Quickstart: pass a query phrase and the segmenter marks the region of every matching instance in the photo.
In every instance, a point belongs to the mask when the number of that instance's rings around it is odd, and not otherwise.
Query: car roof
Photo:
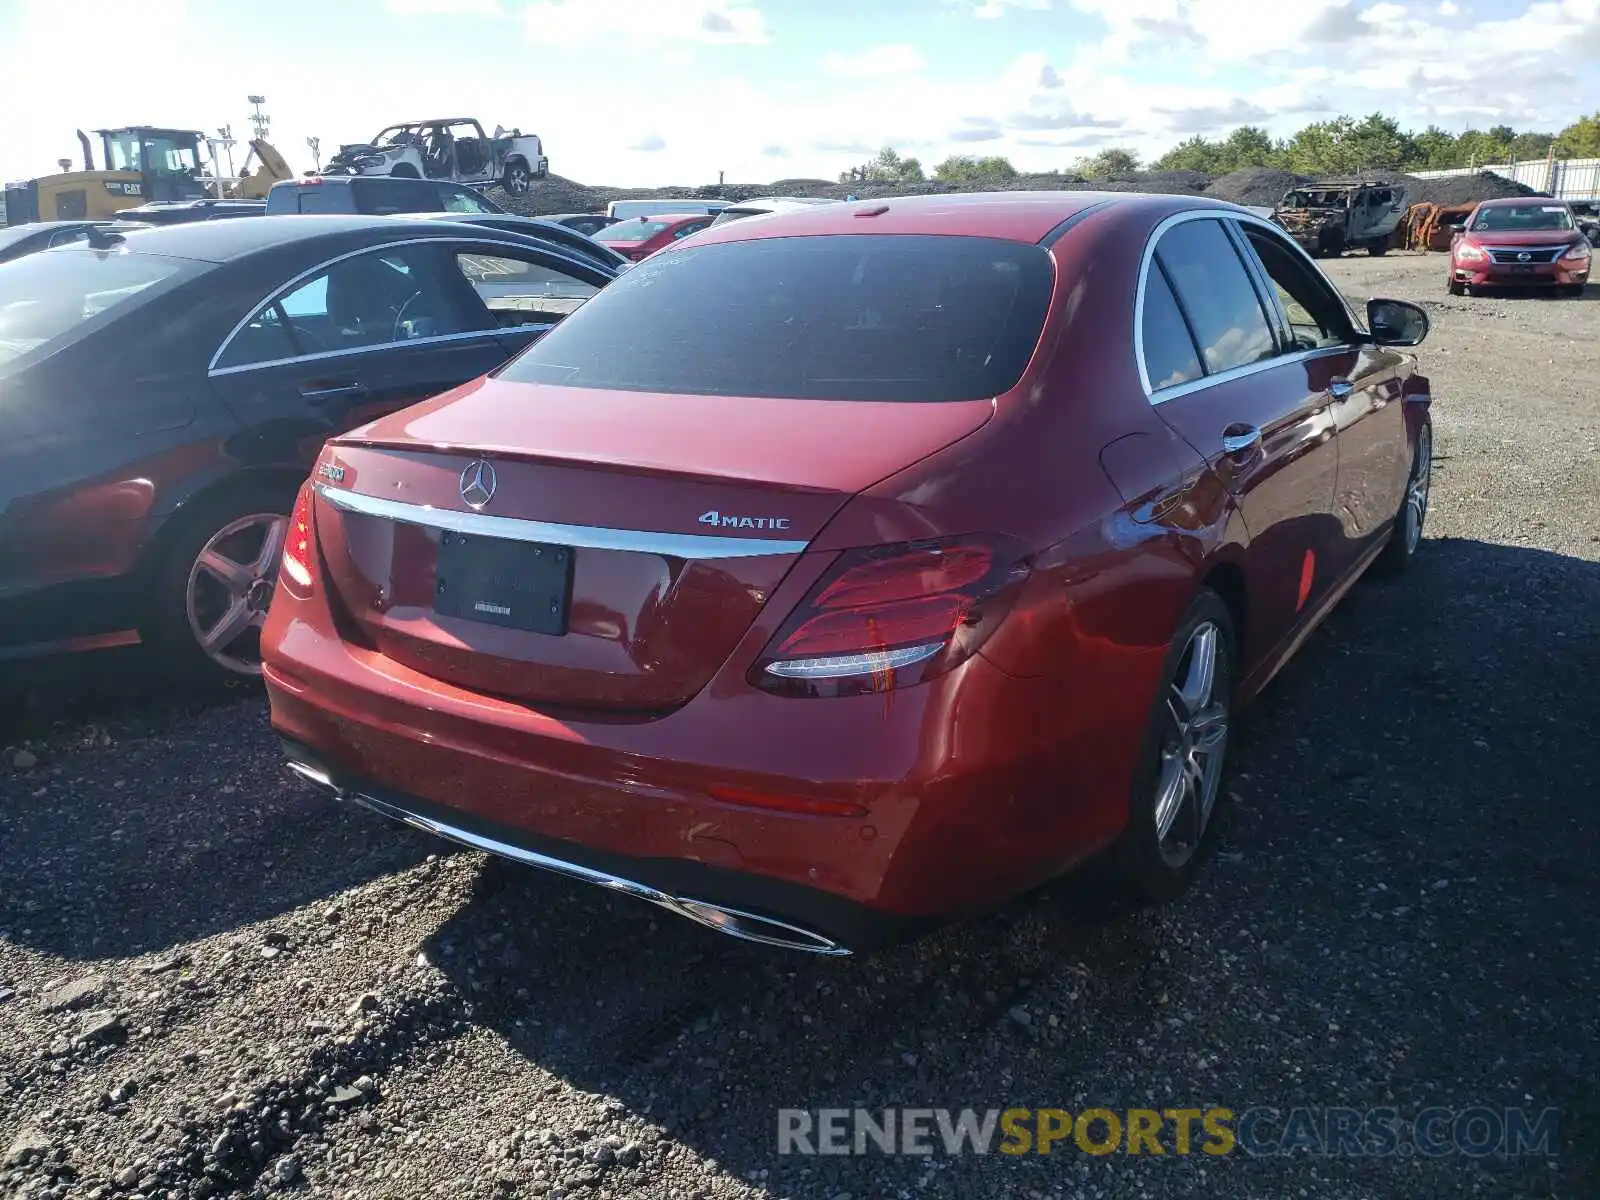
[[[1486,208],[1511,207],[1521,205],[1560,205],[1568,207],[1564,201],[1553,197],[1534,195],[1523,196],[1501,197],[1481,200],[1478,207]]]
[[[381,241],[381,233],[394,233],[402,229],[389,216],[286,214],[231,220],[202,221],[129,230],[124,236],[127,250],[216,263],[226,262],[294,242],[333,239],[369,232],[372,241]],[[445,227],[418,226],[411,231],[414,236],[461,236],[460,231]]]
[[[1089,209],[1104,206],[1145,209],[1154,217],[1191,209],[1211,209],[1236,213],[1246,211],[1235,205],[1199,196],[1066,190],[998,192],[908,196],[788,208],[750,220],[737,220],[713,226],[696,236],[694,245],[778,237],[868,233],[982,236],[1032,243],[1038,243],[1063,222]]]

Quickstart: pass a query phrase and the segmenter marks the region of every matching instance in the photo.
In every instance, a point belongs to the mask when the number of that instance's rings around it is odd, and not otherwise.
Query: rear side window
[[[1054,268],[1041,247],[988,238],[916,235],[836,235],[755,240],[701,246],[650,259],[626,273],[500,372],[503,379],[581,387],[653,392],[867,401],[955,401],[994,397],[1015,387],[1040,338],[1052,294]]]
[[[1182,222],[1168,230],[1157,245],[1156,254],[1191,325],[1207,372],[1211,374],[1267,359],[1276,353],[1274,337],[1259,298],[1239,256],[1219,220],[1201,219]]]
[[[0,265],[0,374],[23,357],[50,351],[91,327],[107,323],[198,268],[179,259],[71,248],[39,252]]]
[[[1152,391],[1175,386],[1199,378],[1204,373],[1195,344],[1162,269],[1158,264],[1152,264],[1145,289],[1142,330],[1142,348],[1149,385]]]
[[[378,179],[353,179],[350,184],[356,211],[371,215],[390,215],[398,213],[445,211],[438,187],[426,181],[389,177]]]

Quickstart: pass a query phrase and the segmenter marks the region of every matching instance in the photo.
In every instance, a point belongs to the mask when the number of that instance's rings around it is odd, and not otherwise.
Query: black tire
[[[407,163],[398,164],[390,173],[391,177],[416,179],[414,178],[421,178],[416,168]]]
[[[190,617],[191,586],[196,589],[196,609],[227,607],[226,587],[199,566],[199,557],[229,527],[240,526],[224,545],[231,553],[238,546],[248,558],[257,528],[265,535],[264,519],[248,526],[239,524],[249,519],[276,516],[286,520],[294,502],[295,486],[271,481],[250,481],[219,495],[198,502],[174,516],[171,528],[165,531],[150,576],[141,625],[141,640],[156,652],[158,669],[179,677],[215,681],[249,679],[259,675],[259,650],[249,629],[241,634],[235,657],[244,662],[254,658],[254,669],[237,669],[203,648]],[[267,578],[250,584],[248,603],[263,615],[277,569],[276,555],[272,555]]]
[[[1568,284],[1562,286],[1560,290],[1560,294],[1569,298],[1581,298],[1585,294],[1585,284]]]
[[[1447,280],[1447,290],[1450,295],[1459,297],[1466,295],[1466,287],[1464,283],[1454,279]]]
[[[1110,857],[1117,884],[1132,898],[1143,903],[1164,903],[1187,890],[1213,843],[1225,792],[1227,723],[1231,719],[1236,660],[1234,629],[1229,609],[1213,590],[1201,589],[1181,617],[1163,665],[1160,688],[1154,701],[1141,747],[1130,802],[1129,821]],[[1207,803],[1197,788],[1197,807],[1183,806],[1163,837],[1160,827],[1158,790],[1162,779],[1177,757],[1179,777],[1187,777],[1182,768],[1192,744],[1180,735],[1173,691],[1192,665],[1191,650],[1204,629],[1214,635],[1215,650],[1212,695],[1221,701],[1221,743],[1217,748],[1214,777],[1209,760],[1202,783],[1210,797]]]
[[[524,195],[530,190],[533,176],[526,162],[520,158],[507,161],[501,182],[502,188],[510,195]]]
[[[1386,255],[1389,248],[1387,242],[1373,242],[1368,244],[1367,248],[1369,256],[1378,257]]]
[[[1374,571],[1381,576],[1396,577],[1409,569],[1421,545],[1431,487],[1432,449],[1431,419],[1424,418],[1413,452],[1413,461],[1392,531],[1384,548],[1374,563]]]

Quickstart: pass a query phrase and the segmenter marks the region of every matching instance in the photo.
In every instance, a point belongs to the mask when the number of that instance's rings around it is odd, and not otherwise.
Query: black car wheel
[[[1119,882],[1140,901],[1161,902],[1177,896],[1190,885],[1216,826],[1214,818],[1221,798],[1233,694],[1235,657],[1234,629],[1229,610],[1217,594],[1205,588],[1193,599],[1180,621],[1166,657],[1160,690],[1146,731],[1130,801],[1129,821],[1113,855]]]
[[[1412,467],[1407,479],[1405,493],[1388,542],[1375,563],[1380,575],[1397,575],[1408,569],[1421,545],[1431,488],[1432,452],[1431,420],[1425,418],[1417,436]]]
[[[180,514],[154,568],[141,637],[161,655],[161,665],[178,675],[218,679],[259,677],[261,671],[259,635],[274,591],[293,492],[273,484],[251,484],[201,504],[196,510]]]
[[[532,174],[527,165],[520,160],[516,160],[506,166],[501,185],[508,194],[517,195],[524,195],[530,190],[532,179]]]

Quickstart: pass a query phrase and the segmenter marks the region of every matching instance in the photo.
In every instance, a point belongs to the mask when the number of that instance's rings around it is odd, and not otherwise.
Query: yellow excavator
[[[16,225],[42,220],[104,219],[124,210],[155,202],[191,200],[213,197],[233,199],[262,199],[275,181],[294,177],[283,157],[261,138],[251,141],[251,152],[237,181],[217,180],[209,170],[209,152],[204,135],[198,131],[137,126],[95,131],[102,141],[103,168],[96,168],[89,138],[81,129],[76,133],[82,148],[83,168],[5,185],[5,224]],[[251,159],[259,159],[258,169],[250,171]]]

